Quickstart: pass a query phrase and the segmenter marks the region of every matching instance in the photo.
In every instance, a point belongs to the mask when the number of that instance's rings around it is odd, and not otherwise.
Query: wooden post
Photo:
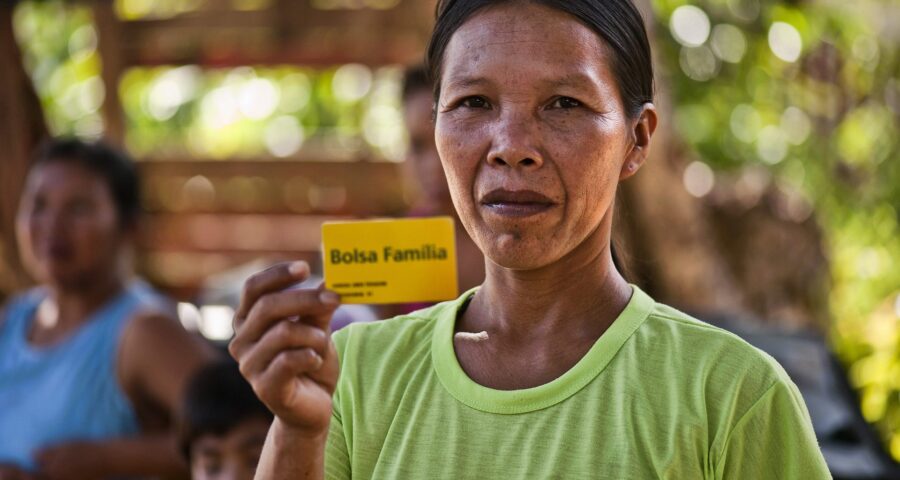
[[[102,109],[105,127],[103,139],[119,147],[124,147],[125,129],[124,115],[118,91],[119,83],[123,69],[124,61],[121,48],[121,31],[122,25],[115,14],[112,0],[101,0],[92,3],[94,19],[98,34],[98,49],[102,62],[102,70],[101,75],[105,88],[106,94]]]
[[[30,154],[43,136],[47,135],[40,104],[29,77],[25,71],[13,31],[13,16],[14,4],[10,2],[0,2],[0,73],[0,133],[0,214],[0,301],[14,291],[26,286],[28,281],[19,261],[14,229],[17,206],[27,171]]]

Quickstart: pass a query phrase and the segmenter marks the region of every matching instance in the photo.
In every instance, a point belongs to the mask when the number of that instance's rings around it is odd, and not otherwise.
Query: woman
[[[402,94],[404,124],[409,136],[409,146],[405,162],[406,179],[410,184],[418,186],[419,194],[407,215],[414,217],[433,216],[457,216],[451,197],[435,143],[434,125],[431,120],[433,113],[433,85],[423,64],[407,68],[404,76]],[[465,291],[481,284],[484,279],[484,256],[460,224],[456,222],[455,229],[459,291]],[[399,313],[408,313],[431,304],[412,304],[403,306]]]
[[[236,321],[240,329],[230,348],[258,395],[276,415],[258,470],[258,478],[647,478],[816,479],[829,477],[802,400],[783,370],[771,359],[734,336],[655,302],[615,271],[609,249],[616,188],[644,163],[657,120],[652,102],[652,76],[649,47],[640,14],[628,0],[543,0],[521,1],[453,0],[441,2],[428,56],[436,88],[436,141],[459,218],[487,258],[485,284],[455,300],[402,318],[345,329],[330,339],[325,327],[338,299],[332,291],[282,291],[309,271],[303,264],[278,265],[249,279]],[[283,320],[299,313],[299,323]]]
[[[157,295],[143,283],[129,280],[126,258],[134,236],[139,209],[138,178],[132,161],[102,144],[88,144],[75,140],[57,140],[47,145],[37,156],[27,178],[17,218],[16,229],[24,264],[41,286],[12,300],[0,315],[0,478],[98,478],[182,474],[188,471],[177,450],[172,426],[188,376],[213,356],[210,348],[183,329]]]

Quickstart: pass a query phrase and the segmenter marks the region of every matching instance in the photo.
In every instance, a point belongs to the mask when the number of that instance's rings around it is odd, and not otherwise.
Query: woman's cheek
[[[73,231],[73,237],[78,244],[77,248],[82,252],[85,257],[94,258],[94,252],[100,251],[107,252],[116,252],[119,235],[119,228],[115,214],[104,209],[93,214],[82,217],[74,226]],[[97,247],[103,245],[102,249]]]
[[[450,187],[460,187],[460,184],[471,180],[481,158],[480,154],[485,148],[484,127],[477,122],[473,122],[471,119],[457,118],[461,115],[447,115],[451,118],[442,119],[438,124],[436,131],[436,145],[448,180],[458,183]]]
[[[39,225],[33,215],[26,214],[17,219],[16,224],[16,232],[18,245],[22,256],[23,263],[28,264],[33,264],[36,260],[36,254],[38,250],[37,246],[37,242],[40,237]]]

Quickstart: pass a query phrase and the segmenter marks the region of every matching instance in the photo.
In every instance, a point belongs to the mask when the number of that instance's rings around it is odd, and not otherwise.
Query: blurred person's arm
[[[70,442],[44,449],[37,456],[40,480],[90,479],[131,476],[151,476],[186,477],[188,472],[185,460],[180,457],[175,436],[168,433],[161,433],[92,442],[88,441]]]
[[[183,396],[187,384],[197,370],[217,357],[213,348],[200,337],[185,330],[175,318],[158,314],[147,314],[134,318],[123,336],[119,351],[119,379],[134,404],[148,403],[160,406],[174,419],[178,418],[184,400]]]
[[[38,480],[35,474],[28,472],[14,465],[8,464],[0,463],[0,480]]]
[[[125,330],[118,349],[118,376],[120,384],[134,406],[153,404],[166,412],[169,421],[166,430],[132,437],[97,441],[84,441],[65,443],[44,449],[38,455],[41,475],[49,480],[127,476],[187,476],[188,466],[178,449],[176,428],[186,385],[196,371],[216,356],[214,350],[200,338],[188,332],[174,318],[154,313],[145,313],[134,318]]]
[[[187,474],[188,468],[177,447],[177,432],[187,384],[198,370],[217,356],[213,348],[197,335],[190,333],[173,317],[157,314],[145,314],[134,319],[122,339],[119,354],[120,380],[134,403],[156,405],[166,412],[170,420],[168,431],[121,443],[116,447],[122,459],[119,466],[125,468],[135,468],[129,472],[144,474],[152,473],[147,469],[156,466],[156,474]]]

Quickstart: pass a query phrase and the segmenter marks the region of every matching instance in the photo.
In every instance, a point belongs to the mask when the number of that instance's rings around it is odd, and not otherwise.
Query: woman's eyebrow
[[[569,87],[584,88],[595,89],[596,87],[595,82],[593,81],[587,76],[583,74],[567,74],[566,76],[560,77],[549,78],[542,80],[542,83],[551,86],[558,87],[562,86]]]
[[[549,88],[569,87],[580,89],[586,89],[595,92],[602,89],[591,77],[582,73],[572,73],[561,76],[549,76],[538,81],[542,87]],[[482,87],[494,84],[485,77],[467,76],[456,76],[449,79],[446,83],[446,88],[450,88],[465,89],[473,87]]]
[[[463,89],[471,87],[482,86],[487,86],[490,82],[486,79],[482,77],[452,77],[447,83],[447,88],[458,88]]]

